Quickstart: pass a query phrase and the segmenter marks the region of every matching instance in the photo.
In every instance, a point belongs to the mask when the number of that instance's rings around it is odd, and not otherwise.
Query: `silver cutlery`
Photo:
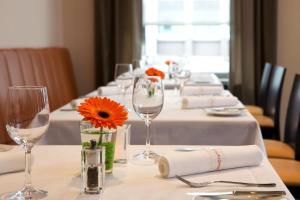
[[[250,183],[244,182],[226,181],[221,180],[217,181],[212,181],[200,182],[198,183],[189,181],[181,177],[182,176],[174,176],[178,179],[191,187],[204,187],[214,183],[222,183],[237,184],[247,186],[264,187],[274,187],[277,185],[274,183]]]
[[[238,110],[244,110],[247,108],[243,107],[211,107],[213,108],[209,108],[216,111],[223,111]]]
[[[234,195],[258,195],[281,196],[286,195],[286,192],[284,191],[279,190],[273,191],[246,191],[232,190],[234,191],[222,192],[190,192],[186,193],[189,195],[196,196],[217,196]]]
[[[77,109],[77,107],[78,105],[76,100],[81,99],[87,98],[83,96],[80,96],[79,98],[71,100],[71,102],[69,104],[71,108],[61,108],[60,111],[76,111]]]
[[[76,108],[61,108],[60,111],[76,111]]]

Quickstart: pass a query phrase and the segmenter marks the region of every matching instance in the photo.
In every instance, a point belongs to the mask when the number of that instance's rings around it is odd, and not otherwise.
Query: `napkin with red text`
[[[158,166],[159,170],[161,176],[165,178],[170,178],[176,175],[182,176],[183,175],[188,175],[207,172],[240,167],[255,166],[260,164],[264,156],[258,146],[254,145],[247,145],[245,146],[232,146],[209,148],[202,148],[198,150],[189,152],[182,152],[174,151],[160,157],[158,162]]]

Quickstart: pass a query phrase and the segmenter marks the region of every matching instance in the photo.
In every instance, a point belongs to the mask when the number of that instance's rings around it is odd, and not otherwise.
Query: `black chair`
[[[269,159],[273,167],[276,171],[280,177],[290,190],[292,194],[299,198],[300,192],[299,188],[300,184],[300,121],[300,117],[298,112],[297,130],[297,134],[295,136],[295,158],[296,160],[289,159],[275,158],[271,158]]]
[[[280,66],[276,66],[272,68],[270,82],[268,89],[265,105],[264,115],[256,115],[254,116],[258,122],[262,130],[262,133],[264,138],[273,139],[278,139],[279,141],[280,121],[280,114],[281,94],[286,70],[284,67]]]
[[[265,109],[267,93],[270,81],[271,74],[273,67],[270,63],[265,63],[264,70],[263,68],[263,73],[261,78],[259,91],[258,92],[257,105],[246,105],[247,110],[253,115],[263,115]]]
[[[300,113],[300,76],[298,73],[295,77],[289,100],[288,108],[286,117],[285,128],[284,142],[283,142],[276,140],[272,140],[268,139],[264,140],[268,156],[269,157],[281,158],[290,159],[295,159],[295,150],[296,144],[295,146],[298,128],[298,124]]]

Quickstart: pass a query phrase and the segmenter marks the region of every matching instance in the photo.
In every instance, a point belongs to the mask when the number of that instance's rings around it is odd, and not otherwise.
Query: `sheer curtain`
[[[245,104],[253,104],[255,103],[263,67],[265,62],[269,62],[275,65],[276,59],[276,32],[277,0],[231,0],[231,17],[230,50],[230,89],[232,93],[240,98]]]
[[[95,0],[95,48],[96,70],[96,86],[104,85],[113,79],[114,67],[116,63],[132,63],[133,60],[140,59],[141,55],[141,50],[143,39],[142,16],[142,0]]]

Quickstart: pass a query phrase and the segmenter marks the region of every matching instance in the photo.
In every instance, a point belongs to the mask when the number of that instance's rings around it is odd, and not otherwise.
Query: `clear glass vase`
[[[112,173],[115,152],[116,136],[117,130],[115,129],[110,129],[102,127],[98,128],[94,127],[95,126],[88,121],[84,120],[83,119],[80,123],[80,130],[82,147],[85,148],[89,148],[91,145],[90,141],[94,139],[97,143],[97,147],[105,147],[105,169],[106,173]]]

